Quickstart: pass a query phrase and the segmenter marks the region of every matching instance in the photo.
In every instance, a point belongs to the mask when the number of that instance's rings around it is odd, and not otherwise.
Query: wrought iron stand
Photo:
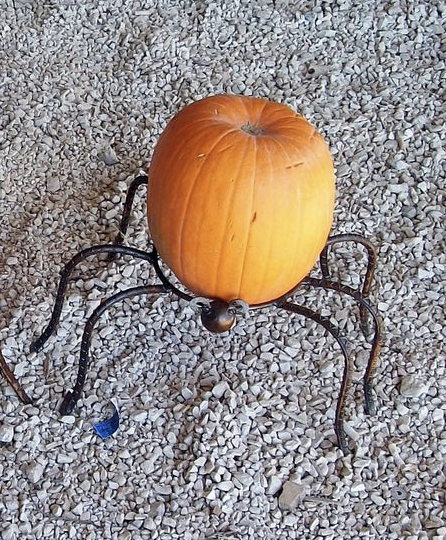
[[[60,408],[60,413],[64,415],[72,413],[83,389],[89,363],[89,355],[92,333],[97,322],[105,311],[122,300],[142,295],[158,295],[171,293],[199,308],[203,325],[212,332],[222,332],[230,330],[235,322],[236,312],[242,309],[259,309],[273,306],[278,309],[307,317],[318,323],[333,337],[340,347],[344,360],[343,375],[335,415],[335,431],[339,446],[345,454],[350,452],[343,424],[345,396],[351,379],[351,367],[345,339],[341,336],[339,330],[329,319],[306,307],[298,305],[286,298],[291,297],[297,286],[285,296],[270,303],[253,306],[249,306],[238,300],[228,303],[222,301],[195,297],[181,290],[171,283],[162,270],[157,252],[154,247],[148,252],[122,245],[125,239],[135,195],[140,186],[147,185],[148,179],[144,174],[134,179],[128,191],[118,234],[113,244],[96,246],[83,250],[72,258],[62,272],[51,320],[44,332],[31,346],[32,351],[39,352],[56,329],[61,314],[64,297],[68,281],[75,267],[86,258],[108,253],[108,261],[113,260],[118,254],[147,261],[153,266],[159,279],[159,283],[134,287],[117,293],[103,301],[94,311],[87,321],[82,337],[77,378],[73,389],[67,392]],[[363,382],[366,414],[376,414],[376,408],[372,390],[372,384],[382,340],[382,325],[376,310],[370,302],[369,295],[377,257],[373,245],[366,239],[358,235],[350,234],[338,234],[330,237],[320,256],[320,263],[322,278],[307,277],[298,285],[337,291],[354,299],[359,307],[361,328],[365,338],[371,342],[371,348]],[[367,253],[367,266],[361,287],[357,290],[331,279],[328,261],[328,252],[331,247],[340,243],[350,243],[363,245]]]

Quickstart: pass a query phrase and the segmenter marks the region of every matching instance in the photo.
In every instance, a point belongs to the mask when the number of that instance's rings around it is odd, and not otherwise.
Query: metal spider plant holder
[[[356,234],[342,234],[326,237],[318,253],[322,278],[311,277],[307,273],[272,301],[248,302],[242,297],[222,298],[216,295],[191,294],[179,288],[169,280],[161,265],[161,259],[157,252],[158,245],[151,230],[152,248],[149,252],[122,245],[125,239],[134,198],[139,187],[149,184],[149,229],[150,225],[150,193],[155,156],[160,161],[159,142],[153,158],[149,176],[141,175],[134,179],[128,191],[118,234],[113,244],[96,246],[83,250],[72,258],[62,272],[51,320],[44,332],[32,345],[32,351],[39,352],[56,329],[61,313],[68,281],[73,271],[80,262],[90,257],[106,254],[111,262],[118,254],[146,261],[152,265],[159,279],[158,283],[133,287],[115,294],[102,302],[94,311],[87,321],[82,338],[77,378],[73,389],[67,392],[60,407],[60,413],[64,415],[72,413],[82,392],[88,370],[92,333],[98,320],[105,311],[124,299],[145,295],[173,294],[189,303],[199,312],[203,326],[211,332],[220,333],[230,331],[236,320],[236,315],[246,313],[249,309],[256,310],[272,308],[307,317],[319,324],[332,336],[339,346],[344,360],[342,381],[336,408],[334,427],[339,447],[345,454],[350,452],[343,424],[344,401],[351,377],[351,366],[345,340],[337,328],[329,319],[310,309],[292,302],[292,297],[297,288],[303,286],[332,290],[352,298],[359,307],[361,329],[366,339],[372,343],[363,381],[366,414],[375,414],[376,410],[372,389],[373,378],[381,345],[382,331],[380,319],[369,297],[377,257],[373,245],[366,239]],[[367,255],[367,267],[359,288],[355,289],[332,279],[328,261],[328,252],[331,247],[341,243],[363,246]],[[188,106],[173,119],[160,139],[161,145],[166,142],[165,134],[172,127],[181,131],[182,127],[176,123],[177,117],[191,109],[196,117],[198,105],[202,104],[208,113],[218,117],[218,127],[223,116],[227,126],[230,115],[224,108],[231,105],[233,114],[234,100],[242,98],[231,96],[216,96]],[[266,136],[268,127],[257,127],[245,121],[240,129],[231,129],[225,137],[245,137],[248,145],[259,145],[259,137]],[[264,111],[266,101],[253,98],[243,98],[244,110],[259,105]],[[196,123],[190,138],[183,131],[182,149],[190,139],[197,146],[193,139],[197,131]],[[294,170],[304,165],[299,162],[287,167],[286,174],[295,174]],[[274,105],[280,114],[290,114],[290,108]],[[206,153],[195,154],[201,173],[205,170],[200,161]],[[250,226],[256,226],[257,212],[253,213]],[[183,283],[182,279],[163,256],[162,258]],[[314,130],[310,125],[309,141],[315,137]],[[263,125],[257,113],[257,125]],[[168,158],[161,152],[163,164]],[[174,172],[170,166],[166,163],[166,170]],[[176,153],[169,147],[169,156]],[[280,123],[282,117],[273,120]]]
[[[194,297],[173,285],[163,272],[157,251],[154,247],[148,252],[121,245],[125,238],[134,197],[139,186],[147,184],[148,179],[146,175],[137,177],[132,183],[126,199],[119,233],[114,244],[95,246],[84,250],[73,257],[63,270],[50,323],[43,333],[32,345],[32,351],[39,352],[56,329],[61,313],[65,294],[69,278],[78,264],[90,257],[108,253],[111,261],[116,255],[125,255],[146,261],[153,265],[161,283],[138,286],[120,292],[103,301],[94,311],[86,323],[82,338],[77,378],[73,390],[67,392],[60,408],[60,413],[64,415],[71,414],[82,392],[88,368],[92,333],[97,322],[105,311],[124,299],[145,295],[158,295],[170,293],[200,308],[201,321],[209,331],[219,333],[229,331],[235,323],[237,311],[273,307],[307,317],[320,324],[337,342],[344,358],[344,370],[335,414],[335,430],[339,446],[344,453],[348,453],[348,445],[343,425],[343,412],[344,400],[351,377],[351,367],[345,339],[341,336],[336,326],[327,318],[308,308],[295,304],[285,298],[292,296],[292,291],[284,297],[270,303],[250,306],[241,301],[225,302],[217,299],[211,300],[200,297]],[[320,266],[323,278],[306,277],[299,285],[333,290],[353,298],[359,304],[361,327],[364,335],[372,344],[363,383],[364,387],[365,407],[367,414],[375,414],[376,408],[372,392],[372,381],[379,353],[382,333],[380,320],[375,309],[368,299],[376,262],[376,253],[372,244],[366,239],[358,235],[350,234],[338,234],[330,237],[320,256]],[[367,267],[361,287],[357,290],[330,279],[330,272],[327,260],[329,247],[340,243],[348,243],[359,244],[365,247],[367,252]]]

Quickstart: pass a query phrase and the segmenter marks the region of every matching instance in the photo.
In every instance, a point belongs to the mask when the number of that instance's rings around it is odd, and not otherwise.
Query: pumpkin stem
[[[249,123],[243,125],[240,129],[249,135],[254,136],[258,136],[264,134],[264,129],[259,126]]]

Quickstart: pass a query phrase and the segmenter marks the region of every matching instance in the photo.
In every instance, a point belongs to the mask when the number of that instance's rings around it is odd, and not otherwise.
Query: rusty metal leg
[[[135,195],[140,186],[148,184],[148,177],[145,175],[140,175],[133,180],[130,185],[126,198],[124,205],[123,214],[120,223],[119,227],[119,231],[113,243],[116,245],[122,245],[125,239],[129,223],[131,211],[133,206]],[[116,253],[110,253],[108,259],[110,261],[116,258]]]
[[[344,357],[344,368],[342,380],[336,408],[335,419],[335,431],[337,438],[338,444],[344,454],[349,454],[349,449],[343,423],[345,397],[349,387],[351,379],[350,373],[351,371],[350,361],[346,346],[346,340],[340,336],[339,331],[331,322],[330,320],[311,310],[305,307],[297,305],[291,302],[283,301],[279,301],[274,304],[279,308],[301,315],[311,319],[319,324],[332,335],[337,342],[341,350]]]
[[[32,400],[26,393],[16,378],[14,374],[7,364],[0,350],[0,372],[10,385],[13,389],[16,394],[19,398],[24,404],[31,404]]]
[[[77,378],[73,389],[67,392],[59,409],[60,413],[63,415],[71,414],[74,409],[82,391],[85,382],[89,361],[89,355],[92,333],[97,322],[104,312],[111,307],[122,300],[136,296],[144,295],[161,294],[167,292],[163,285],[154,285],[152,286],[144,286],[134,287],[117,293],[101,303],[94,311],[87,321],[83,334],[81,346]]]
[[[306,278],[302,283],[315,287],[333,290],[349,296],[355,299],[358,303],[367,313],[373,322],[374,327],[372,345],[366,370],[363,381],[365,398],[365,408],[367,414],[376,414],[376,405],[373,396],[373,378],[376,370],[378,359],[382,344],[382,335],[383,333],[381,320],[376,310],[370,302],[363,297],[362,293],[344,285],[324,279],[310,278]]]
[[[54,307],[50,322],[40,337],[31,344],[31,352],[39,352],[43,347],[46,342],[55,330],[59,321],[63,305],[64,297],[70,276],[77,265],[82,261],[88,257],[106,253],[116,253],[133,257],[145,260],[153,264],[153,258],[152,254],[134,248],[112,245],[98,245],[82,251],[73,257],[69,263],[67,264],[62,272],[59,284]]]
[[[329,237],[326,245],[320,255],[320,264],[323,278],[327,280],[331,278],[327,260],[329,247],[339,243],[349,242],[362,245],[366,249],[367,255],[367,267],[361,287],[361,294],[364,299],[368,299],[369,296],[377,261],[377,253],[372,243],[367,239],[359,235],[353,234],[340,234]],[[370,322],[370,318],[367,310],[364,306],[360,305],[360,314],[361,328],[365,337],[371,339],[373,331]]]

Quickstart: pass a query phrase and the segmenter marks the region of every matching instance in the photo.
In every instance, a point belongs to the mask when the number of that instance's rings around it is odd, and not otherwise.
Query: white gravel
[[[445,248],[444,210],[445,76],[445,6],[437,0],[353,2],[243,1],[86,2],[17,0],[4,3],[0,16],[1,55],[0,132],[1,255],[0,338],[2,353],[35,403],[24,407],[4,380],[0,381],[0,536],[2,540],[51,538],[196,540],[313,538],[439,540],[446,538],[445,495],[445,422],[446,400],[444,302]],[[357,370],[347,406],[348,435],[355,440],[356,454],[344,457],[336,446],[332,423],[342,367],[336,344],[312,323],[271,310],[248,314],[229,335],[211,336],[203,330],[196,314],[175,299],[125,301],[102,318],[94,335],[92,363],[82,399],[73,415],[62,421],[56,410],[65,388],[72,385],[84,319],[111,291],[154,280],[148,266],[123,259],[109,265],[91,261],[82,264],[73,280],[59,330],[40,354],[29,354],[29,345],[49,320],[60,268],[78,250],[113,239],[130,177],[148,166],[156,139],[171,116],[190,101],[221,92],[253,94],[289,104],[315,124],[328,138],[337,167],[337,204],[333,231],[365,234],[380,248],[375,299],[385,323],[385,341],[376,380],[379,411],[373,419],[364,416],[360,380],[366,357],[351,304],[332,295],[299,293],[296,299],[329,315],[349,336]],[[91,423],[105,419],[111,398],[119,404],[122,425],[114,436],[101,442]],[[128,242],[143,249],[147,244],[144,197],[139,197]],[[346,249],[346,260],[338,265],[340,278],[357,285],[361,263]],[[306,495],[280,506],[284,486]]]

